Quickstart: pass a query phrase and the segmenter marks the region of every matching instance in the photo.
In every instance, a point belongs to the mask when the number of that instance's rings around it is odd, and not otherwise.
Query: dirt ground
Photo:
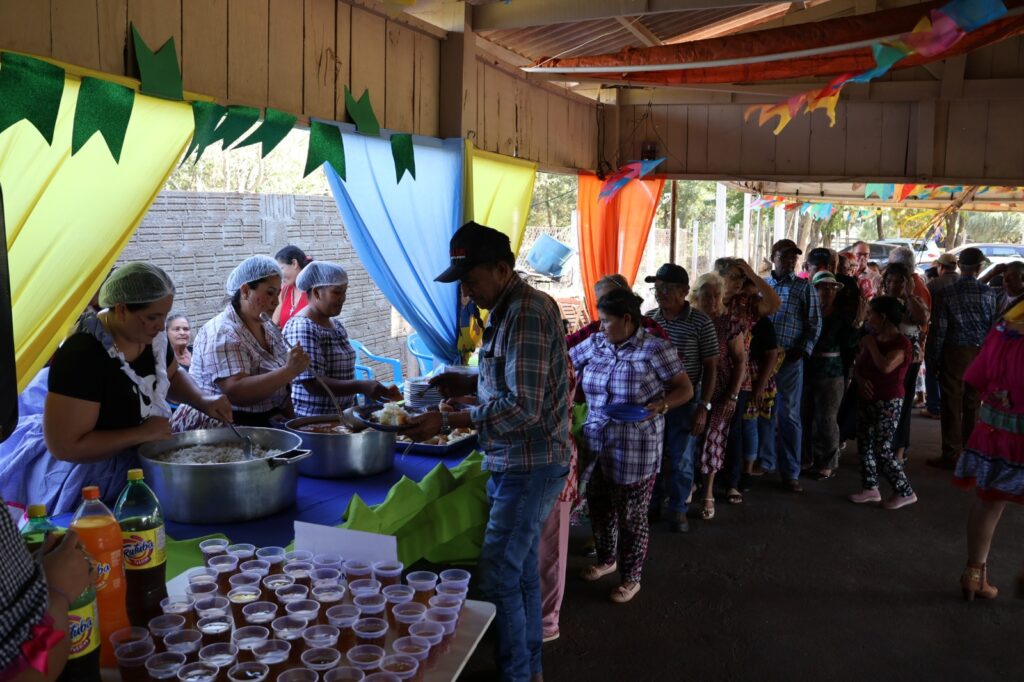
[[[612,575],[593,585],[577,578],[588,561],[580,553],[587,531],[574,527],[559,639],[544,646],[544,675],[546,682],[622,680],[972,680],[1024,680],[1024,600],[1013,599],[1014,580],[1024,561],[1024,513],[1011,504],[997,532],[990,559],[991,581],[1003,590],[997,600],[968,603],[961,598],[958,580],[965,561],[965,518],[974,496],[951,486],[948,473],[924,466],[923,460],[938,453],[939,423],[915,416],[909,477],[922,501],[898,512],[852,505],[844,496],[859,489],[858,461],[853,443],[845,450],[838,477],[824,482],[805,481],[802,496],[785,492],[776,479],[759,478],[741,506],[719,502],[714,520],[691,519],[689,534],[672,535],[664,524],[654,526],[642,590],[630,604],[618,605],[607,600],[607,592],[618,582]],[[489,639],[484,640],[461,679],[472,681],[497,680]]]

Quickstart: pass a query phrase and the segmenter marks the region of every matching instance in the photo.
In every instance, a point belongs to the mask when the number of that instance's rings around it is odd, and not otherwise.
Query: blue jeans
[[[693,456],[695,439],[691,435],[693,414],[698,407],[696,402],[692,401],[687,404],[671,410],[665,416],[665,424],[663,454],[663,465],[652,497],[651,508],[658,509],[667,495],[669,513],[687,513],[687,499],[690,494],[694,477],[694,467]]]
[[[491,509],[479,560],[480,586],[482,595],[497,606],[495,621],[496,643],[495,656],[502,680],[510,682],[525,682],[541,672],[542,623],[538,547],[542,527],[555,502],[565,485],[568,466],[552,464],[537,467],[528,472],[492,472],[487,488]]]
[[[745,456],[748,460],[755,459],[764,471],[774,471],[777,465],[776,460],[776,452],[774,436],[775,428],[774,419],[759,417],[755,420],[745,420],[743,429],[744,433],[744,438],[747,444]],[[775,413],[773,409],[773,418]]]
[[[727,444],[726,459],[727,483],[730,488],[738,487],[740,478],[743,472],[745,457],[748,448],[745,441],[744,422],[754,422],[743,419],[750,395],[749,389],[740,392],[731,424]]]
[[[941,414],[941,391],[939,379],[939,360],[934,360],[925,364],[926,408],[931,414],[937,415]]]
[[[774,415],[776,430],[776,454],[778,471],[784,480],[796,480],[800,477],[803,433],[801,409],[804,369],[804,359],[784,363],[776,375],[776,382],[778,393]]]

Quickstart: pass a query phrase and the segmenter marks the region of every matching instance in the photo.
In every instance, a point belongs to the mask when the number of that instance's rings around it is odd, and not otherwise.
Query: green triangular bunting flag
[[[182,164],[190,157],[193,152],[197,151],[195,162],[198,162],[206,148],[218,140],[216,132],[219,123],[227,111],[226,107],[214,103],[202,101],[192,102],[194,121],[194,130],[193,137],[183,159]]]
[[[415,181],[415,163],[413,143],[411,134],[401,133],[397,134],[392,134],[390,141],[395,165],[396,175],[396,182],[400,183],[407,170]]]
[[[287,135],[293,127],[297,119],[292,115],[267,107],[265,111],[263,124],[236,146],[236,149],[258,143],[262,144],[261,156],[265,158]]]
[[[48,144],[52,144],[55,126],[64,85],[65,70],[40,60],[3,51],[0,55],[0,107],[0,133],[22,119],[28,120],[42,135]]]
[[[222,149],[225,149],[237,140],[259,120],[259,109],[246,106],[232,105],[227,108],[227,115],[216,128],[215,135],[216,139],[223,140]]]
[[[88,77],[82,77],[75,111],[72,141],[72,155],[76,154],[97,131],[101,134],[115,161],[119,161],[127,129],[131,116],[135,94],[133,90],[112,82]]]
[[[348,114],[355,124],[359,133],[371,136],[379,136],[380,132],[380,127],[372,108],[368,90],[366,89],[358,101],[354,99],[351,92],[346,85],[345,89],[346,109]]]
[[[334,170],[342,180],[346,180],[345,159],[344,148],[340,129],[333,125],[316,121],[310,121],[310,127],[309,144],[304,176],[305,177],[318,168],[325,162],[329,162]]]
[[[183,100],[182,76],[177,60],[173,36],[169,39],[155,53],[149,48],[133,24],[131,28],[137,63],[140,75],[140,91],[145,94],[172,100]]]

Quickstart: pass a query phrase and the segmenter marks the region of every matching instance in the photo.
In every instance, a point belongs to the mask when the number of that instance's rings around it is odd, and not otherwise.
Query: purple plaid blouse
[[[617,346],[608,342],[603,333],[595,334],[570,350],[570,358],[578,372],[584,368],[582,385],[590,410],[582,430],[591,451],[597,454],[605,478],[621,486],[646,480],[658,472],[661,460],[664,425],[664,417],[660,415],[642,422],[620,422],[608,418],[603,411],[606,406],[620,403],[644,405],[664,395],[666,382],[686,370],[673,344],[640,329],[630,339]]]

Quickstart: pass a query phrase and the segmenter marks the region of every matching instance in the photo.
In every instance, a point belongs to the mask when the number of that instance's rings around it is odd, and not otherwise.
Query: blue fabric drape
[[[442,363],[458,363],[456,344],[458,285],[435,283],[433,279],[450,265],[448,242],[461,223],[462,209],[463,143],[461,139],[442,140],[414,137],[416,180],[408,176],[397,182],[390,140],[343,132],[347,180],[342,181],[328,163],[323,166],[344,224],[356,252],[371,277],[389,301],[416,330],[432,354]]]

